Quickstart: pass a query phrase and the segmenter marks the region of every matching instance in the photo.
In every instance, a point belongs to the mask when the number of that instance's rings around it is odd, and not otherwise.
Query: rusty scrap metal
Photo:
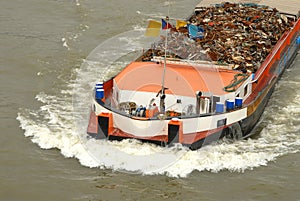
[[[209,7],[203,7],[202,10],[192,15],[187,23],[191,23],[204,29],[204,37],[193,40],[188,37],[188,32],[186,27],[182,27],[177,30],[173,28],[167,36],[169,41],[167,49],[168,57],[193,60],[209,60],[220,64],[231,65],[233,69],[240,70],[248,70],[254,73],[271,51],[273,47],[285,32],[293,26],[293,20],[278,12],[278,10],[265,6],[259,6],[255,4],[244,4],[224,3]],[[163,38],[157,43],[147,52],[143,55],[142,60],[151,60],[152,56],[163,56],[165,48],[164,43],[165,38]]]

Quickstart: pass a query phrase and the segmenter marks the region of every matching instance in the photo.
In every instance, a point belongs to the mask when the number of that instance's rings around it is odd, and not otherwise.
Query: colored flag
[[[163,19],[162,20],[162,26],[161,27],[162,29],[166,29],[173,28],[173,27],[170,23]]]
[[[199,38],[203,38],[204,36],[203,31],[204,33],[204,29],[203,28],[199,26],[199,27],[195,25],[191,24],[188,25],[188,31],[191,39],[192,37],[192,39]]]
[[[145,36],[150,36],[155,37],[159,36],[162,25],[160,22],[152,20],[149,20],[147,30],[146,28]]]
[[[176,29],[180,29],[178,28],[183,27],[188,24],[187,23],[187,22],[182,20],[176,20]]]

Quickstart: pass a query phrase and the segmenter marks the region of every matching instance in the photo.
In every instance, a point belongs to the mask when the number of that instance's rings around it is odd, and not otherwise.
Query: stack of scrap
[[[196,41],[189,38],[186,29],[183,33],[177,30],[172,30],[171,32],[167,34],[167,43],[168,45],[166,50],[167,56],[167,58],[175,59],[196,60],[207,61],[211,61],[207,51],[203,50],[201,44],[196,42]],[[165,55],[165,42],[166,36],[161,36],[161,40],[157,43],[152,44],[152,45],[151,49],[144,53],[140,59],[138,60],[145,61],[150,61],[154,57],[152,56],[164,57]]]
[[[190,17],[188,22],[204,29],[204,37],[191,40],[186,27],[182,27],[177,30],[172,29],[168,37],[168,48],[167,46],[168,57],[195,60],[210,60],[217,63],[227,65],[231,65],[233,69],[240,70],[246,70],[255,72],[270,52],[273,47],[281,37],[285,31],[289,30],[293,25],[293,20],[280,13],[275,9],[264,6],[259,6],[255,4],[237,4],[225,3],[209,7],[205,7]],[[164,56],[165,37],[147,53],[149,57],[142,59],[146,60],[154,56]]]

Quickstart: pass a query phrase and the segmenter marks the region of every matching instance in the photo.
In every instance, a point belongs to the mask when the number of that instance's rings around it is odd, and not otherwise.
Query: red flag
[[[162,29],[169,29],[174,27],[170,24],[170,23],[163,19],[162,20]]]

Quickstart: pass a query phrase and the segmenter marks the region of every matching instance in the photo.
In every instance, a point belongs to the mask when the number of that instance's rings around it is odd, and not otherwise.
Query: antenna
[[[169,16],[168,18],[170,11],[170,3],[168,0],[168,14],[166,18],[167,28],[165,34],[165,49],[164,62],[164,66],[162,78],[162,85],[160,99],[160,111],[161,113],[165,113],[165,97],[166,99],[165,92],[165,86],[164,88],[165,82],[166,66],[167,47],[168,45],[168,37],[167,39],[169,28]]]

